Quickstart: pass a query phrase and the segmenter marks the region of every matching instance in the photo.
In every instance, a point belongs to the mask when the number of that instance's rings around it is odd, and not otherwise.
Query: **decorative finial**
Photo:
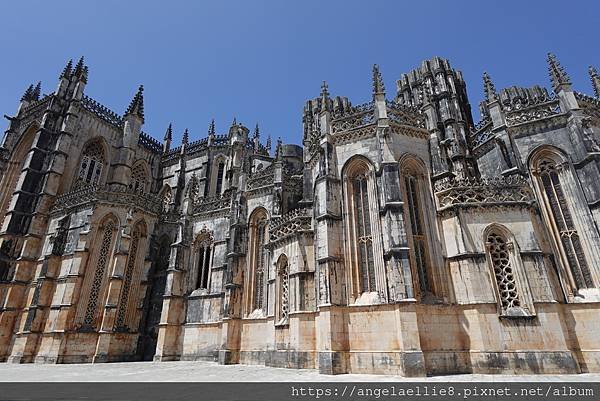
[[[170,123],[165,133],[164,140],[169,141],[173,140],[172,139],[172,123]]]
[[[78,76],[78,77],[82,75],[84,67],[84,57],[82,56],[79,60],[77,64],[73,73],[73,75]]]
[[[237,126],[237,121],[236,117],[234,117],[232,122],[232,126]]]
[[[596,97],[600,99],[600,77],[598,74],[597,70],[592,66],[589,67],[589,72],[592,83],[592,86]]]
[[[59,75],[59,79],[65,78],[68,79],[71,77],[72,71],[72,67],[73,63],[72,59],[70,59],[64,68],[60,76]]]
[[[188,145],[189,141],[189,133],[187,128],[186,128],[183,134],[182,139],[182,144],[185,145],[183,146]]]
[[[322,84],[321,87],[321,95],[320,93],[321,99],[321,111],[323,111],[330,110],[328,86],[325,80]]]
[[[33,85],[30,85],[26,90],[22,96],[21,99],[21,101],[29,101],[33,100],[33,95],[34,89]]]
[[[497,100],[497,93],[494,85],[490,77],[487,72],[484,72],[483,76],[484,88],[485,97],[488,102],[493,102],[493,101]]]
[[[379,70],[378,64],[374,64],[373,67],[372,73],[373,87],[373,94],[383,94],[385,93],[385,89],[381,74]]]
[[[570,85],[571,83],[570,79],[564,69],[560,64],[555,55],[549,52],[547,56],[548,67],[550,78],[553,86],[556,90],[560,85]]]
[[[254,130],[253,137],[253,138],[257,140],[260,138],[260,134],[259,125],[257,122]]]
[[[270,153],[271,149],[271,138],[270,133],[267,137],[266,144],[265,146],[268,153]]]
[[[282,142],[281,137],[278,137],[275,154],[275,159],[277,160],[281,160],[282,154]]]
[[[38,82],[33,91],[33,96],[34,100],[39,100],[41,93],[41,81],[38,81]]]
[[[210,136],[214,136],[215,134],[215,121],[213,117],[209,126],[208,135]]]
[[[143,85],[140,85],[137,92],[131,102],[125,113],[126,115],[129,114],[136,115],[142,119],[142,122],[144,122],[144,104],[143,93],[144,89]]]

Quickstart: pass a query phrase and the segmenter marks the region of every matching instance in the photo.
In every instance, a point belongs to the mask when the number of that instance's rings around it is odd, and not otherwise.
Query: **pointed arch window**
[[[284,254],[280,258],[277,268],[277,276],[278,306],[277,310],[278,316],[277,320],[279,325],[287,324],[289,316],[289,277],[289,266],[288,259]]]
[[[197,272],[196,281],[194,288],[197,289],[208,289],[210,285],[210,273],[212,264],[213,252],[213,241],[212,236],[208,233],[201,233],[197,238],[195,245],[196,250],[195,253],[196,268]]]
[[[350,302],[373,302],[377,303],[387,301],[387,290],[386,277],[381,239],[381,230],[378,215],[378,202],[373,167],[366,158],[358,157],[349,162],[344,169],[344,194],[344,206],[346,217],[344,224],[346,232],[346,254],[348,266],[348,278],[351,290],[348,294]],[[372,294],[377,296],[367,295],[363,296],[363,294]]]
[[[263,308],[264,296],[266,256],[265,245],[268,239],[268,217],[266,211],[261,208],[251,214],[249,226],[249,233],[248,278],[247,282],[248,286],[247,311],[251,312],[258,309],[259,310]]]
[[[93,141],[84,148],[81,159],[75,186],[88,185],[97,185],[100,183],[105,162],[104,150],[102,144],[98,141]]]
[[[498,227],[494,224],[483,232],[487,259],[489,264],[497,301],[500,316],[513,317],[533,316],[535,313],[533,299],[518,247],[513,237],[507,229]]]
[[[130,190],[137,192],[144,192],[146,187],[147,180],[147,175],[145,167],[142,163],[137,163],[132,169],[131,181],[129,186]]]
[[[124,273],[122,289],[121,290],[115,323],[115,328],[125,328],[130,326],[131,320],[131,311],[134,305],[130,305],[135,299],[135,295],[130,299],[130,294],[135,294],[140,282],[141,265],[138,259],[140,244],[142,238],[145,234],[145,225],[141,222],[135,225],[130,240],[130,246]]]
[[[432,292],[432,284],[429,258],[429,251],[427,233],[424,216],[423,181],[424,175],[412,165],[402,169],[404,191],[405,207],[408,224],[408,236],[410,251],[410,261],[413,271],[416,276],[418,288],[421,296]]]
[[[114,219],[109,217],[103,222],[99,228],[99,245],[94,263],[89,264],[81,291],[82,308],[79,311],[77,322],[84,328],[91,329],[96,328],[98,316],[98,309],[101,304],[107,277],[113,252],[115,234],[118,228],[117,223]]]
[[[221,161],[218,164],[217,174],[216,189],[216,195],[220,195],[221,194],[224,177],[225,162]]]
[[[559,174],[560,167],[557,165],[556,161],[549,158],[542,158],[538,164],[538,178],[544,195],[545,205],[551,220],[551,227],[554,234],[557,239],[557,243],[559,250],[563,255],[577,289],[591,288],[594,286],[591,273],[586,260],[578,231],[575,226],[572,215],[567,202],[567,198]]]

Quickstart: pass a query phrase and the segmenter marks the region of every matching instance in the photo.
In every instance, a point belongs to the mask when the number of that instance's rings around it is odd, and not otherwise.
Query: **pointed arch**
[[[163,210],[164,212],[168,212],[171,210],[174,198],[173,197],[173,193],[171,187],[167,184],[165,184],[159,192],[159,198],[161,199],[162,203]]]
[[[344,203],[344,221],[346,241],[346,255],[348,278],[351,290],[348,294],[352,301],[356,301],[363,293],[377,293],[380,300],[387,301],[387,289],[380,224],[378,213],[378,203],[377,186],[375,182],[375,168],[373,163],[367,158],[363,156],[354,156],[345,163],[342,169],[343,183],[342,187]]]
[[[27,155],[33,146],[39,126],[35,120],[25,129],[13,148],[10,157],[0,184],[1,191],[0,194],[0,225],[3,223],[5,215],[8,210],[12,198],[19,180],[23,167]]]
[[[277,307],[275,311],[276,317],[275,322],[279,325],[287,324],[289,319],[290,305],[289,271],[289,260],[286,254],[281,254],[278,259],[276,265],[276,270],[277,274],[276,279]]]
[[[412,283],[415,295],[421,299],[426,296],[435,292],[435,280],[432,267],[432,248],[429,223],[431,217],[429,211],[432,210],[431,199],[427,196],[430,192],[429,187],[429,179],[425,163],[417,156],[410,154],[405,154],[400,158],[399,163],[402,198],[404,202],[404,212],[409,250],[409,259],[413,278]]]
[[[528,158],[528,165],[536,193],[539,199],[543,218],[550,232],[551,241],[559,256],[561,281],[566,290],[568,298],[573,296],[583,289],[596,287],[592,266],[597,258],[596,252],[591,249],[599,249],[598,234],[596,230],[578,180],[567,155],[561,150],[553,146],[543,145],[532,151]]]
[[[246,314],[249,314],[256,310],[262,310],[264,305],[265,289],[265,278],[267,262],[267,252],[265,246],[268,241],[269,229],[269,215],[267,211],[264,207],[256,207],[249,216],[248,227],[248,231],[249,235],[248,240],[246,287],[246,301],[245,306]]]
[[[135,161],[131,169],[131,177],[129,185],[129,189],[136,192],[140,192],[144,193],[148,190],[148,186],[150,174],[150,170],[147,161],[140,159]]]
[[[131,328],[135,310],[135,305],[137,290],[139,287],[143,270],[144,251],[148,229],[145,221],[141,219],[133,224],[129,238],[129,247],[118,304],[115,321],[115,328],[121,329],[126,328]]]
[[[73,187],[77,188],[88,185],[99,186],[104,182],[107,174],[107,169],[109,158],[109,154],[108,147],[103,137],[94,137],[86,142],[82,148],[82,150],[73,182]]]
[[[486,251],[486,257],[497,304],[499,316],[518,317],[535,315],[535,310],[526,272],[521,258],[519,246],[512,232],[506,227],[497,223],[492,223],[483,230],[483,240]]]
[[[210,170],[209,196],[217,196],[221,194],[223,190],[225,181],[225,170],[227,159],[227,155],[220,153],[213,158],[212,163]]]
[[[109,213],[101,219],[95,234],[96,241],[91,242],[98,245],[92,251],[91,257],[85,270],[85,274],[79,297],[79,306],[76,319],[76,325],[83,330],[95,330],[99,322],[99,308],[103,305],[104,301],[108,278],[112,264],[116,236],[119,226],[119,220],[114,214]]]
[[[193,244],[193,249],[194,261],[191,275],[193,278],[193,285],[192,290],[198,290],[196,289],[206,290],[210,290],[211,273],[214,251],[214,233],[205,227],[203,227],[196,235]]]

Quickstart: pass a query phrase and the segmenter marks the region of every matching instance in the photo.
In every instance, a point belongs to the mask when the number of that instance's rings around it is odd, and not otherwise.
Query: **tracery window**
[[[266,211],[261,208],[252,213],[250,220],[249,227],[249,239],[248,278],[247,282],[249,287],[248,295],[249,297],[247,303],[249,312],[263,308],[263,303],[264,293],[266,257],[265,244],[268,238],[268,217]]]
[[[558,167],[555,161],[548,158],[545,158],[539,161],[538,168],[539,180],[545,196],[545,203],[553,224],[553,230],[558,238],[557,240],[560,250],[564,255],[575,284],[578,289],[589,288],[594,286],[590,270],[588,266],[578,232],[575,227],[573,219],[567,203],[567,199],[558,172]]]
[[[421,178],[417,172],[412,169],[403,170],[405,199],[409,223],[409,239],[411,251],[411,263],[418,280],[418,287],[422,295],[432,291],[429,275],[429,267],[428,244],[426,233],[426,228],[424,222],[423,209],[421,195]]]
[[[377,211],[378,205],[373,165],[366,158],[360,157],[354,157],[344,168],[343,174],[344,220],[347,273],[347,279],[349,283],[348,302],[357,302],[378,303],[387,301],[387,289],[381,229]]]
[[[196,241],[195,248],[196,246],[196,259],[197,273],[195,289],[205,289],[209,288],[210,272],[212,263],[213,249],[213,244],[212,237],[207,234],[201,234]]]
[[[501,235],[495,232],[491,232],[487,238],[487,246],[491,261],[494,273],[501,305],[503,312],[513,308],[520,307],[521,303],[515,280],[515,276],[510,258],[506,239]]]
[[[279,301],[278,310],[278,324],[283,324],[287,323],[289,315],[289,266],[287,257],[284,255],[282,255],[278,264],[278,303]]]
[[[354,217],[356,237],[356,246],[358,250],[358,263],[361,288],[362,292],[370,292],[375,291],[376,286],[375,281],[375,270],[373,252],[373,241],[369,209],[369,200],[367,184],[367,178],[363,173],[353,178],[352,183],[353,195]]]
[[[115,233],[117,229],[117,224],[114,219],[109,218],[100,226],[100,242],[95,263],[88,265],[95,270],[88,272],[82,290],[82,299],[88,298],[85,304],[85,309],[82,309],[83,313],[78,319],[84,327],[94,328],[96,325],[97,314],[107,274],[109,263],[111,259]]]
[[[215,194],[217,195],[221,194],[223,181],[224,179],[224,172],[225,164],[222,160],[218,165],[217,173],[216,190]]]
[[[94,185],[98,185],[101,179],[105,161],[104,152],[102,145],[99,141],[94,141],[86,146],[82,154],[79,170],[76,181],[76,186],[89,184]]]
[[[138,280],[137,280],[138,253],[141,237],[144,233],[144,228],[142,222],[135,225],[130,241],[130,246],[123,279],[123,285],[121,290],[115,323],[116,328],[128,327],[128,318],[127,314],[130,308],[129,307],[131,289]]]
[[[160,196],[162,200],[163,211],[167,212],[168,211],[170,210],[172,202],[173,202],[173,196],[171,188],[169,186],[165,186],[162,191]]]
[[[129,188],[134,191],[139,192],[144,192],[146,185],[147,181],[147,177],[146,170],[143,163],[137,163],[132,169],[132,173]]]

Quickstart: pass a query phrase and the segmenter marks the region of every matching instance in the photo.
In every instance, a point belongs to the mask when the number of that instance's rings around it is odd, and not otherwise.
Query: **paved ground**
[[[271,382],[344,381],[419,381],[424,379],[415,378],[411,379],[395,376],[349,374],[332,376],[319,374],[316,370],[303,370],[272,368],[263,366],[233,365],[226,366],[215,363],[199,361],[195,362],[148,362],[66,365],[26,364],[21,365],[0,363],[0,382],[28,381],[51,382],[55,381],[84,382],[88,381],[111,382],[171,382],[175,381],[194,382],[217,382],[227,381],[260,382],[267,381]],[[489,382],[508,381],[591,381],[600,382],[600,374],[582,374],[580,375],[531,375],[523,376],[501,375],[458,375],[429,377],[425,380],[438,382],[451,381],[485,381]]]

